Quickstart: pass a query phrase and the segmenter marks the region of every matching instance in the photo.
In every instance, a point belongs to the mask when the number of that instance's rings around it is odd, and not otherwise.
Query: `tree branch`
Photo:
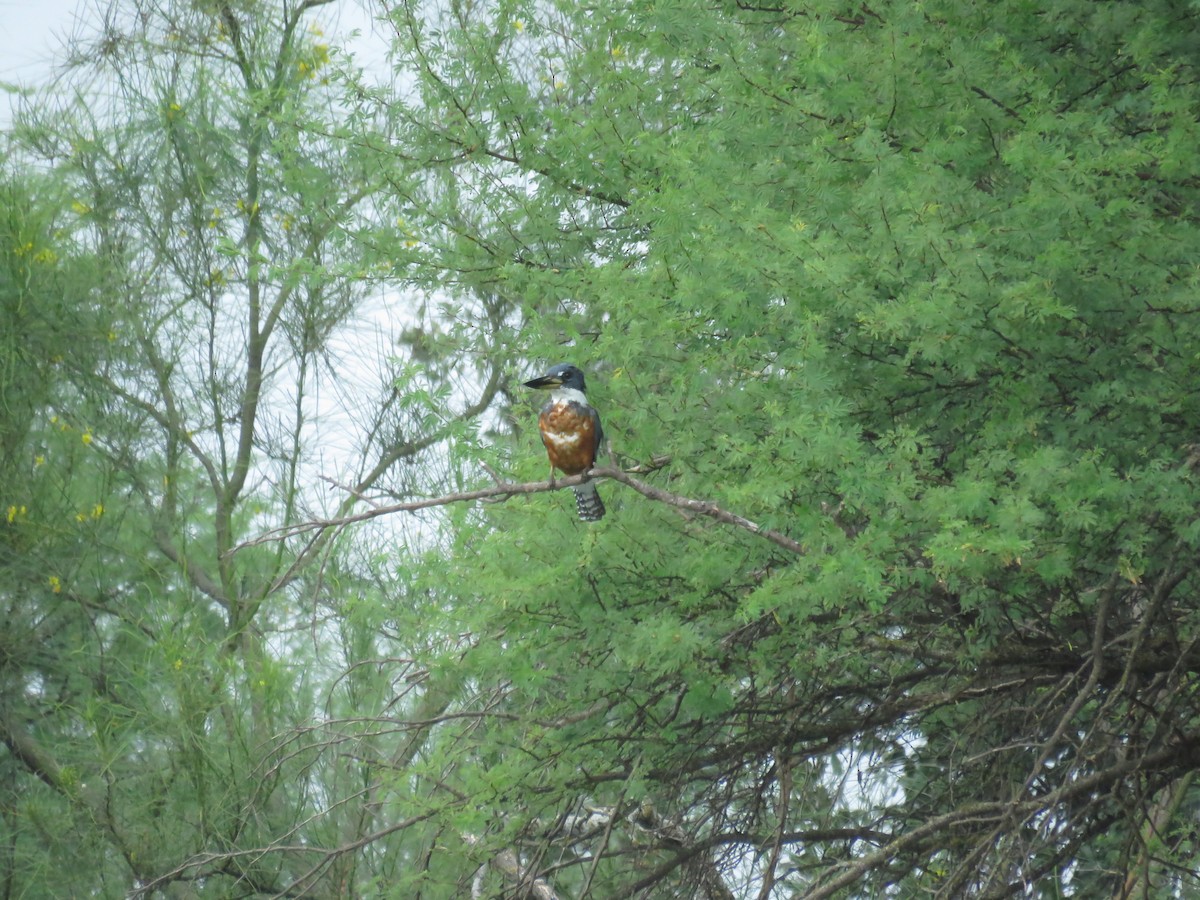
[[[854,884],[868,871],[891,863],[902,850],[922,843],[941,832],[987,821],[999,821],[1014,812],[1021,817],[1052,809],[1055,805],[1071,798],[1110,788],[1115,782],[1132,774],[1163,770],[1183,773],[1200,761],[1200,735],[1181,735],[1176,743],[1157,752],[1134,759],[1123,759],[1106,768],[1080,777],[1040,796],[1007,803],[1003,801],[967,803],[905,832],[879,850],[855,860],[829,869],[830,874],[838,868],[845,869],[841,874],[822,885],[816,883],[804,896],[809,900],[829,897]]]
[[[24,765],[26,769],[50,787],[60,792],[67,793],[61,768],[54,757],[35,739],[14,723],[6,712],[0,712],[0,741],[7,746],[11,754]]]
[[[279,539],[316,528],[317,534],[297,557],[289,569],[277,578],[271,588],[272,592],[290,582],[315,557],[324,550],[328,527],[338,527],[358,519],[349,515],[349,511],[357,501],[369,502],[363,493],[376,483],[391,466],[401,459],[410,458],[445,439],[454,424],[470,421],[488,408],[499,389],[501,381],[501,369],[497,366],[492,372],[478,400],[465,409],[444,426],[416,440],[398,443],[387,449],[371,470],[359,479],[353,487],[346,489],[349,495],[340,503],[338,516],[329,520],[327,525],[315,526],[313,522],[303,523],[276,530],[285,533],[269,532],[267,536],[247,542],[231,549],[232,554],[243,547],[260,543],[265,539]],[[375,507],[380,510],[401,511],[394,507]]]
[[[711,502],[682,496],[651,485],[614,466],[593,468],[589,473],[547,481],[518,483],[504,482],[485,488],[393,504],[377,506],[361,512],[289,525],[268,531],[259,537],[239,544],[233,551],[314,531],[320,532],[401,512],[409,512],[462,502],[507,499],[514,496],[557,490],[582,484],[594,478],[608,478],[626,485],[648,498],[686,512],[705,516],[750,532],[796,554],[805,554],[803,545],[784,534],[764,527],[746,518],[728,511]]]
[[[748,519],[725,510],[711,502],[684,497],[650,485],[615,467],[593,468],[590,477],[607,477],[625,484],[650,499],[670,505],[682,510],[710,517],[718,521],[738,527],[762,537],[795,554],[802,555],[806,552],[802,544],[783,534],[764,527]],[[587,476],[581,476],[582,480],[586,480]]]

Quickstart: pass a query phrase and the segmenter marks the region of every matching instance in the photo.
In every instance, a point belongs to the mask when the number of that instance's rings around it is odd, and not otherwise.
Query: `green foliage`
[[[1071,871],[1078,850],[1107,828],[1129,860],[1154,797],[1195,759],[1170,752],[1165,734],[1195,748],[1194,702],[1181,680],[1193,666],[1190,556],[1196,532],[1194,458],[1196,187],[1179,163],[1195,127],[1195,90],[1182,34],[1196,35],[1182,5],[1062,3],[1036,10],[1024,4],[871,6],[634,3],[595,9],[515,5],[489,11],[396,9],[402,58],[418,75],[419,98],[398,112],[430,157],[449,161],[430,174],[426,230],[473,228],[470,250],[442,248],[429,281],[521,296],[527,356],[583,364],[620,460],[672,459],[653,479],[676,495],[706,499],[801,542],[799,559],[753,536],[676,513],[610,484],[610,517],[590,530],[545,497],[499,511],[461,536],[452,581],[468,585],[460,613],[485,640],[467,658],[484,682],[494,678],[527,714],[478,732],[487,770],[505,739],[513,749],[491,809],[511,823],[516,785],[553,806],[583,801],[618,809],[629,833],[628,786],[706,854],[748,896],[776,877],[775,894],[938,890],[949,896],[1033,884],[1038,891],[1112,890],[1102,867]],[[672,874],[656,889],[613,860],[590,885],[604,895],[672,895]],[[1087,778],[1145,799],[1126,811],[1070,787]],[[845,759],[889,772],[877,792],[837,780]],[[720,896],[708,883],[683,849],[678,862],[695,895]],[[634,855],[672,859],[665,824]],[[553,885],[569,896],[589,877],[555,870]],[[802,762],[817,766],[802,790],[783,776]],[[1119,733],[1146,763],[1126,773]],[[529,810],[527,838],[534,839],[549,813]],[[523,428],[513,458],[539,456]],[[535,753],[517,736],[539,720]],[[758,849],[789,833],[773,861]],[[583,730],[565,710],[589,710]]]
[[[331,427],[321,392],[353,396],[336,361],[384,274],[396,228],[379,166],[362,148],[372,125],[359,117],[356,140],[333,136],[346,122],[332,119],[330,99],[355,85],[305,7],[249,6],[114,7],[103,47],[78,49],[76,77],[106,85],[112,102],[99,107],[46,94],[10,134],[0,217],[0,361],[0,564],[4,625],[0,646],[0,736],[9,751],[0,762],[3,885],[8,895],[171,893],[182,883],[215,897],[277,890],[272,885],[366,884],[392,871],[386,864],[355,874],[355,858],[338,849],[377,828],[371,791],[405,747],[405,736],[362,725],[393,703],[380,657],[419,638],[379,636],[381,590],[331,533],[309,543],[249,542],[271,527],[291,528],[315,515],[312,464],[331,435],[363,457],[346,465],[352,495],[391,486],[396,461],[416,458],[459,428],[455,415],[430,416],[429,404],[448,395],[436,371],[420,386],[412,369],[373,388],[387,400],[363,404]],[[322,860],[237,850],[307,843],[322,850]],[[405,402],[409,380],[429,402]],[[352,617],[353,600],[376,611]],[[345,795],[362,801],[341,815]]]
[[[133,5],[89,61],[113,85],[113,116],[79,106],[33,109],[11,136],[20,160],[46,160],[45,177],[12,168],[0,211],[0,515],[5,625],[0,665],[5,884],[57,893],[437,897],[537,895],[566,897],[1093,896],[1193,893],[1197,698],[1197,375],[1196,22],[1187,3],[696,3],[644,0],[596,5],[398,3],[388,9],[398,85],[371,85],[310,17],[321,4]],[[609,515],[595,526],[577,521],[568,494],[539,492],[472,506],[450,502],[386,532],[305,528],[378,492],[402,500],[545,476],[521,375],[565,358],[584,368],[618,463],[649,486],[600,481]],[[392,366],[345,423],[322,429],[317,399],[330,390],[345,404],[370,298],[381,289],[400,309]],[[311,490],[325,445],[350,435],[361,462],[328,510]]]

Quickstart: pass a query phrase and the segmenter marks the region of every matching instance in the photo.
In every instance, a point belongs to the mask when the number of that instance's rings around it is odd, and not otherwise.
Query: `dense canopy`
[[[0,194],[0,756],[0,895],[19,896],[518,898],[1193,897],[1200,755],[1200,407],[1200,171],[1199,20],[1193,2],[790,2],[391,2],[370,5],[390,66],[360,65],[328,0],[120,0],[78,44],[57,88],[30,98],[9,135]],[[562,360],[584,369],[612,451],[601,463],[606,518],[580,523],[569,493],[551,489],[535,424],[540,397],[519,385]]]

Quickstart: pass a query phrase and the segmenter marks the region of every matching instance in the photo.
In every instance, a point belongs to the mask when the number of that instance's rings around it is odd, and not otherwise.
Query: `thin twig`
[[[650,485],[615,467],[596,468],[589,474],[593,477],[606,477],[623,483],[649,498],[738,527],[760,536],[794,553],[803,555],[805,550],[802,544],[783,534],[764,527],[748,519],[725,510],[711,502],[684,497]]]

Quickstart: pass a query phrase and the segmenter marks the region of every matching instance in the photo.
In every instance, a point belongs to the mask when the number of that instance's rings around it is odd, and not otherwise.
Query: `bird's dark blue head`
[[[581,392],[585,392],[585,380],[584,373],[578,368],[572,365],[564,363],[554,366],[544,375],[524,383],[524,386],[537,389],[552,389],[560,387],[577,390]]]

